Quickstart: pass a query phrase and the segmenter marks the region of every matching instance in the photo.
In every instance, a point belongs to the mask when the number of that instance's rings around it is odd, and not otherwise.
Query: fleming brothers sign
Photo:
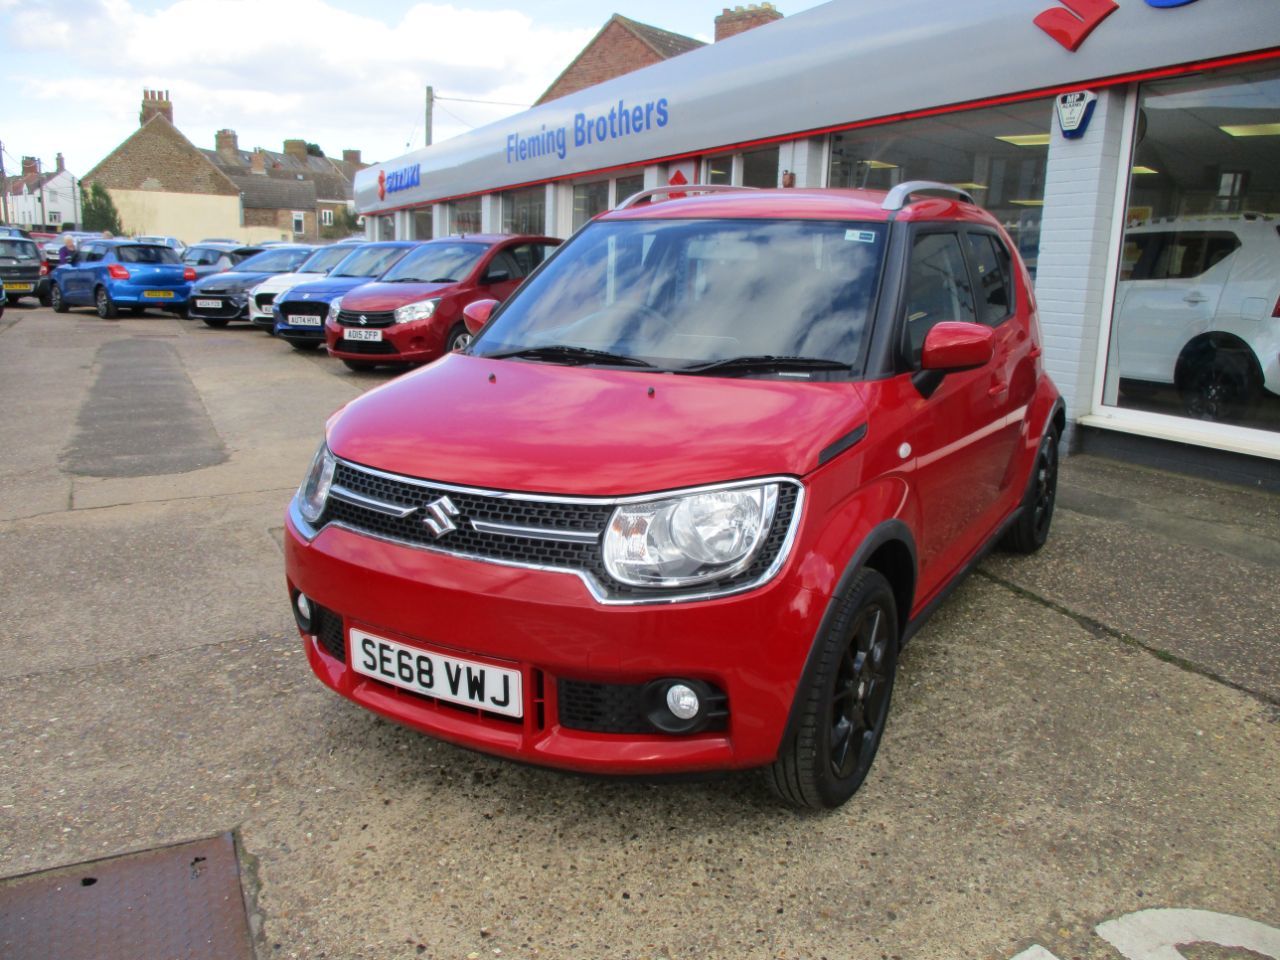
[[[571,146],[576,149],[636,135],[652,129],[666,127],[669,121],[668,99],[664,97],[646,102],[642,105],[629,106],[622,99],[606,113],[593,117],[579,111],[573,118],[571,133],[568,125],[548,129],[544,124],[539,131],[528,136],[509,134],[506,139],[506,162],[510,164],[552,155],[564,160]]]

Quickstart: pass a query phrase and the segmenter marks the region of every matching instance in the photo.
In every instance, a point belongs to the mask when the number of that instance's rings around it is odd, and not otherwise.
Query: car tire
[[[1039,550],[1047,540],[1055,508],[1059,463],[1059,435],[1055,427],[1046,432],[1036,456],[1033,469],[1018,517],[1002,538],[1001,545],[1011,552],[1029,555]]]
[[[357,360],[343,359],[342,362],[348,369],[358,372],[365,372],[374,370],[377,366],[376,362]]]
[[[452,327],[449,331],[446,338],[446,352],[453,352],[464,348],[469,345],[473,338],[473,336],[467,328],[464,323],[459,322]]]
[[[290,343],[293,349],[303,352],[315,352],[322,344],[322,342],[295,341]]]
[[[883,736],[896,674],[899,633],[895,595],[887,579],[876,570],[863,569],[839,600],[838,612],[819,637],[808,679],[797,689],[798,711],[766,779],[777,797],[794,807],[809,809],[832,809],[845,803],[865,781]]]
[[[1185,354],[1178,364],[1183,372],[1177,383],[1185,414],[1195,419],[1218,422],[1242,420],[1258,403],[1261,396],[1261,382],[1254,360],[1247,347],[1228,347],[1204,344],[1194,351]]]
[[[7,294],[7,306],[17,306],[23,298],[20,296],[12,294]]]
[[[95,291],[95,306],[99,317],[106,319],[114,319],[118,317],[118,307],[111,298],[109,293],[104,286],[98,286]]]
[[[69,305],[65,300],[58,284],[52,284],[50,292],[50,306],[55,313],[66,313],[69,309]]]
[[[38,296],[38,301],[42,307],[49,307],[51,304],[51,296],[50,291],[46,289],[45,291]]]
[[[214,329],[219,329],[227,327],[229,323],[229,320],[225,318],[202,318],[205,325]]]

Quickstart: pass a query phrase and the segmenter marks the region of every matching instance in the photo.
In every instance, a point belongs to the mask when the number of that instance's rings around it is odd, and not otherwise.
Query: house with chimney
[[[66,169],[62,153],[58,153],[53,171],[45,171],[39,158],[28,156],[22,157],[21,173],[6,177],[3,186],[3,203],[0,207],[0,215],[6,223],[30,230],[57,232],[68,224],[79,226],[81,205],[79,190],[80,181]]]
[[[360,150],[344,150],[340,159],[326,157],[302,139],[285,139],[282,151],[241,148],[234,129],[218,130],[212,150],[195,146],[174,124],[173,105],[167,91],[146,90],[143,98],[138,129],[83,177],[85,184],[101,183],[111,195],[126,229],[132,233],[174,235],[191,242],[210,236],[225,236],[248,242],[283,240],[312,242],[343,237],[350,233],[348,213],[352,208],[352,180],[362,166]]]

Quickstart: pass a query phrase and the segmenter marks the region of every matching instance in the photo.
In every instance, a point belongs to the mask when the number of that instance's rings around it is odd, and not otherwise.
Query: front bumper
[[[196,319],[211,319],[242,320],[248,317],[248,294],[216,294],[191,291],[189,299],[189,317]],[[217,306],[211,305],[217,300]],[[208,305],[201,306],[202,302]]]
[[[329,525],[307,540],[309,529],[292,507],[286,525],[285,550],[288,585],[338,617],[339,626],[326,637],[302,634],[312,671],[329,687],[367,709],[444,740],[513,759],[586,772],[623,774],[664,773],[756,767],[774,760],[806,656],[827,602],[802,585],[792,563],[762,587],[732,596],[662,605],[610,606],[596,602],[580,578],[564,572],[511,567],[416,549]],[[520,671],[524,715],[513,719],[420,696],[370,678],[349,667],[351,627],[409,646]],[[567,721],[561,710],[561,691],[595,683],[605,690],[633,688],[671,676],[705,682],[726,694],[728,717],[723,728],[696,733],[606,732]]]
[[[324,329],[329,352],[332,356],[342,359],[420,364],[431,362],[444,354],[447,332],[437,316],[429,320],[372,328],[381,331],[381,341],[350,340],[345,336],[348,331],[359,331],[367,328],[342,326],[333,321],[326,321]]]

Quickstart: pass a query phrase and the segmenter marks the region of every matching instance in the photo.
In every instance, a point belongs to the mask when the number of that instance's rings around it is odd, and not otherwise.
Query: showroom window
[[[608,208],[609,181],[603,180],[586,183],[574,184],[573,189],[573,206],[572,229],[577,230],[592,218]]]
[[[509,191],[501,194],[501,207],[502,229],[505,233],[538,234],[545,234],[546,208],[546,189],[541,186]]]
[[[709,158],[704,160],[703,175],[703,182],[710,184],[731,184],[733,180],[734,157],[731,153]]]
[[[375,239],[384,241],[396,239],[395,230],[395,220],[393,215],[381,215],[376,218],[376,226]]]
[[[421,240],[433,238],[433,221],[432,208],[428,207],[421,209],[415,209],[412,213],[413,238]]]
[[[1054,107],[1052,99],[1037,100],[831,134],[827,186],[886,190],[908,180],[928,179],[953,184],[970,192],[978,204],[991,211],[1010,233],[1033,276],[1036,269],[1050,130]]]
[[[643,173],[639,174],[617,177],[615,184],[615,206],[636,193],[644,189],[644,178]]]
[[[778,184],[779,149],[777,145],[742,153],[742,185],[761,188],[776,188]]]
[[[452,235],[482,233],[481,200],[478,196],[466,199],[455,201],[447,205],[447,212],[448,232]]]
[[[1134,144],[1103,392],[1103,405],[1280,432],[1280,263],[1280,71],[1275,68],[1155,81],[1139,87]]]

